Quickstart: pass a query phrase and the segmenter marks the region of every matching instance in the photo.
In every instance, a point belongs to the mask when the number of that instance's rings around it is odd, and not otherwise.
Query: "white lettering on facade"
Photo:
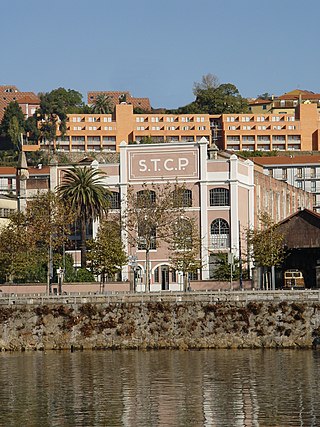
[[[145,172],[147,171],[158,172],[164,169],[166,171],[171,171],[175,170],[178,171],[182,171],[186,170],[186,169],[189,164],[189,160],[186,158],[180,158],[176,159],[168,158],[167,159],[162,161],[161,159],[157,158],[151,159],[153,158],[149,159],[149,168],[147,165],[146,160],[139,160],[139,172]]]
[[[140,172],[144,172],[147,171],[146,161],[144,160],[139,160],[139,168],[140,166],[139,170]]]
[[[179,158],[178,161],[178,168],[179,172],[181,170],[185,170],[185,169],[188,165],[189,164],[189,160],[186,158]]]
[[[166,159],[164,162],[164,169],[167,171],[171,171],[175,168],[171,167],[168,166],[169,162],[172,163],[173,161],[173,159]]]

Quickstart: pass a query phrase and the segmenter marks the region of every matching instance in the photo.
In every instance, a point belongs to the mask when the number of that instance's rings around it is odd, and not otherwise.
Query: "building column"
[[[128,175],[127,152],[127,143],[124,141],[122,141],[119,146],[120,152],[120,175],[119,179],[120,185],[120,213],[121,221],[123,221],[127,206]],[[129,255],[129,245],[127,233],[125,229],[121,226],[121,237],[124,247],[125,252]],[[127,264],[122,267],[122,280],[124,281],[129,280],[129,267]]]
[[[239,257],[239,211],[238,188],[238,160],[237,156],[233,154],[230,158],[230,211],[230,251],[237,257]]]
[[[199,144],[199,174],[200,182],[199,194],[200,202],[200,228],[201,248],[202,274],[202,280],[209,280],[209,247],[208,222],[207,208],[208,204],[207,172],[207,156],[208,142],[205,137],[200,139]]]

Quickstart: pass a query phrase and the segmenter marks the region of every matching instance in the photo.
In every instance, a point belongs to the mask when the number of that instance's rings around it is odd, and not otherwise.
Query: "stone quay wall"
[[[314,338],[320,336],[320,291],[282,291],[266,292],[262,291],[250,292],[219,292],[177,293],[70,296],[0,297],[0,351],[48,350],[115,349],[160,349],[249,348],[311,348]]]

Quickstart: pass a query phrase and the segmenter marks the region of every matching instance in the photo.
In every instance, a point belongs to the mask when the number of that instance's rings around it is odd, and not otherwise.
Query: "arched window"
[[[151,190],[141,190],[137,192],[137,206],[141,208],[146,208],[151,206],[154,204],[155,204],[156,199],[156,195],[155,191]]]
[[[210,206],[230,206],[230,201],[229,190],[225,188],[215,188],[210,190]]]
[[[176,188],[172,193],[173,200],[174,206],[179,207],[192,207],[192,191],[189,189]]]
[[[219,218],[212,221],[210,229],[211,241],[211,248],[214,249],[226,249],[230,247],[230,230],[229,225],[227,221],[221,218]]]

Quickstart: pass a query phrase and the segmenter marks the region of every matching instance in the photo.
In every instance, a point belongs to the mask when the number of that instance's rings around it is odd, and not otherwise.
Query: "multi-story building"
[[[119,151],[120,142],[125,141],[131,144],[138,144],[141,142],[154,142],[158,143],[169,142],[188,142],[193,143],[198,141],[204,137],[211,142],[211,134],[210,123],[208,114],[185,114],[181,115],[173,114],[133,114],[133,105],[125,104],[120,104],[115,106],[114,114],[69,114],[67,124],[67,132],[64,137],[58,136],[57,140],[53,143],[56,149],[60,151],[70,152],[103,151]],[[24,146],[25,151],[38,149],[40,145],[36,146]]]
[[[309,91],[304,90],[296,89],[279,96],[273,96],[269,99],[252,99],[248,101],[249,105],[249,111],[254,114],[268,113],[275,114],[294,114],[296,108],[299,104],[306,103],[314,103],[320,111],[320,94]]]
[[[316,154],[311,155],[299,155],[283,156],[261,157],[251,158],[255,163],[261,165],[263,168],[265,175],[287,183],[292,186],[304,190],[313,194],[313,203],[314,207],[319,213],[320,209],[320,155]]]
[[[35,111],[40,105],[40,100],[37,95],[32,92],[22,92],[15,86],[0,86],[0,121],[2,120],[5,110],[7,106],[10,102],[16,101],[20,106],[26,118],[33,115]]]
[[[310,194],[264,175],[259,169],[255,170],[253,162],[225,153],[217,153],[209,149],[208,156],[208,142],[204,137],[201,141],[149,144],[128,144],[123,141],[120,145],[120,163],[112,164],[99,164],[95,160],[92,166],[100,169],[105,172],[104,183],[112,193],[112,202],[110,214],[115,213],[122,215],[126,200],[126,196],[129,188],[136,192],[142,191],[144,184],[171,184],[173,189],[177,183],[185,185],[186,196],[185,214],[193,217],[198,224],[201,241],[201,257],[203,268],[192,278],[206,280],[212,277],[217,253],[221,252],[239,255],[241,241],[245,246],[244,230],[257,223],[258,210],[269,209],[279,221],[300,208],[312,208],[312,198]],[[169,249],[163,242],[159,247],[156,243],[150,251],[151,290],[169,289],[174,290],[182,289],[182,277],[180,272],[171,271],[169,259]],[[138,276],[138,285],[142,290],[145,282],[146,262],[144,248],[137,246],[130,246],[129,241],[124,240],[128,254],[137,260]],[[50,183],[52,190],[60,183],[66,166],[51,166]],[[127,265],[123,270],[123,279],[130,279],[131,269]],[[268,178],[268,188],[264,188],[264,178]]]
[[[212,139],[218,146],[221,150],[248,151],[270,151],[274,150],[285,151],[308,151],[319,150],[320,142],[320,121],[317,109],[317,105],[313,103],[299,104],[296,108],[294,114],[281,114],[277,113],[261,114],[224,114],[217,116],[210,116],[211,127],[213,135]]]

